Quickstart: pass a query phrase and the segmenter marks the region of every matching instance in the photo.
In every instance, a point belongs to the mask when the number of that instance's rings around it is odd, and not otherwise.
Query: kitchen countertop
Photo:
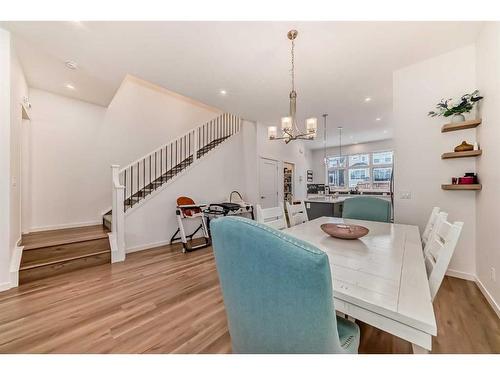
[[[320,196],[309,197],[304,200],[305,202],[316,203],[324,203],[331,204],[340,203],[348,199],[352,197],[348,196],[341,196],[337,198],[334,198],[330,196],[324,196],[318,195]]]

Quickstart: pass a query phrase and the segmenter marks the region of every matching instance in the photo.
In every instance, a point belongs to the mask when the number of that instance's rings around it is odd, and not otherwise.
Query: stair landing
[[[24,246],[19,275],[20,284],[67,272],[82,268],[108,263],[111,259],[111,253],[108,236],[108,230],[102,225],[96,225],[82,227],[29,233],[23,236],[21,245]]]

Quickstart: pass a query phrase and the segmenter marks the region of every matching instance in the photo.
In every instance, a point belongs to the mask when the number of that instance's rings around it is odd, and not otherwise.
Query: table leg
[[[426,349],[418,345],[412,343],[413,354],[429,354],[429,351]]]

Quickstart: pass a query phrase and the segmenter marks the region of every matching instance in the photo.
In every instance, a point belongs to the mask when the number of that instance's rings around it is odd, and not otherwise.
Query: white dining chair
[[[445,221],[439,223],[433,237],[429,239],[429,243],[425,257],[425,264],[428,277],[430,292],[433,301],[444,278],[446,272],[455,249],[463,227],[463,222],[455,222],[452,224],[445,220]]]
[[[275,229],[280,230],[287,228],[285,213],[283,203],[280,203],[278,207],[266,208],[262,208],[259,204],[256,206],[257,210],[257,222],[271,226]]]
[[[439,207],[434,207],[424,230],[421,237],[422,241],[422,245],[424,249],[432,235],[435,231],[435,227],[436,221],[440,212],[442,212]],[[447,213],[445,219],[446,220],[447,218]]]
[[[306,208],[304,201],[302,201],[298,204],[291,204],[288,202],[286,202],[286,208],[288,216],[290,227],[307,222],[308,221],[309,221]]]
[[[437,214],[433,220],[432,227],[427,237],[425,244],[423,242],[423,247],[424,257],[426,256],[428,252],[430,247],[432,244],[437,232],[441,225],[447,221],[448,213],[442,211]]]

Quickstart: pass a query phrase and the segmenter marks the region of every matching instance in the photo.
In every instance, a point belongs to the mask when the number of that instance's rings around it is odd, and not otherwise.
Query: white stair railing
[[[119,165],[112,165],[112,232],[109,234],[111,247],[111,262],[113,263],[123,261],[125,258],[125,245],[124,216],[125,216],[124,203],[125,196],[124,194],[125,186],[121,185],[119,179]]]
[[[112,250],[112,263],[125,260],[125,211],[133,207],[147,196],[181,172],[226,139],[241,131],[242,119],[229,113],[225,113],[190,131],[168,143],[161,146],[152,152],[122,168],[117,165],[112,165],[112,184],[113,188],[112,199],[112,231],[109,236]]]

